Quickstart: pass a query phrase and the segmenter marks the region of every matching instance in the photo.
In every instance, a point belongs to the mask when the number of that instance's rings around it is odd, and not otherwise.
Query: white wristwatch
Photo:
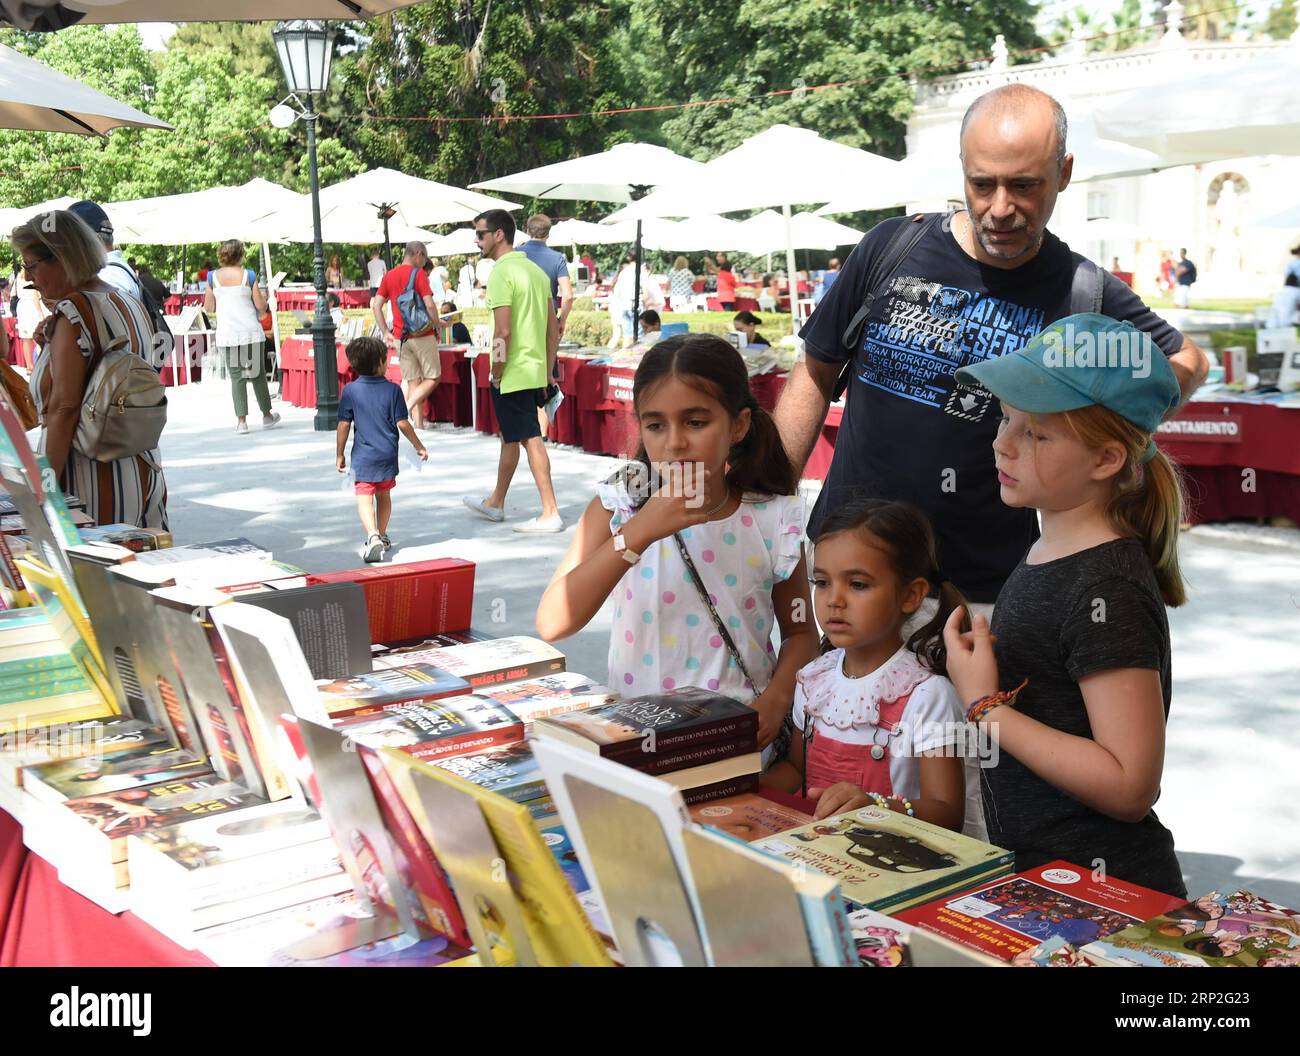
[[[613,537],[615,551],[620,554],[629,565],[635,565],[641,560],[641,554],[628,548],[626,541],[622,534],[621,526],[616,531]]]

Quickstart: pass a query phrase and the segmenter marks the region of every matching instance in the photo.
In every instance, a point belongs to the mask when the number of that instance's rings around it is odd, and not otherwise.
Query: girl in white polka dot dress
[[[660,341],[645,354],[634,378],[634,401],[643,444],[630,470],[601,485],[578,525],[571,545],[538,606],[538,634],[552,642],[578,632],[610,598],[614,606],[609,654],[609,684],[627,696],[668,692],[688,685],[710,689],[752,705],[759,713],[759,747],[771,745],[791,708],[796,672],[818,654],[804,554],[804,510],[796,491],[797,479],[770,416],[751,395],[744,361],[730,343],[711,335],[689,334]]]

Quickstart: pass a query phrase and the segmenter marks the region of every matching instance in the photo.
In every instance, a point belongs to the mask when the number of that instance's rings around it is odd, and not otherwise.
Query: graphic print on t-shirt
[[[913,276],[898,275],[888,285],[883,319],[869,319],[857,363],[859,381],[876,389],[944,411],[962,420],[982,422],[994,402],[990,393],[955,383],[954,374],[960,367],[1014,351],[1043,329],[1047,319],[1043,309],[1024,307],[984,292],[944,285]]]

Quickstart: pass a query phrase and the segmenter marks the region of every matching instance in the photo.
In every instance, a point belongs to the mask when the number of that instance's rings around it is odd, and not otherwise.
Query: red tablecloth
[[[205,296],[201,293],[187,293],[183,295],[172,294],[164,303],[164,313],[171,315],[180,315],[183,306],[203,306]]]
[[[61,884],[53,867],[23,847],[21,827],[10,815],[0,809],[0,967],[210,967],[212,963],[198,953],[184,950],[128,912],[116,917]]]
[[[312,290],[281,290],[276,292],[276,303],[279,311],[299,311],[314,312],[316,304],[316,292]],[[369,306],[371,298],[368,288],[352,288],[330,291],[338,295],[341,308],[364,308]]]
[[[1284,516],[1300,522],[1300,409],[1282,408],[1266,404],[1195,402],[1187,405],[1174,421],[1163,424],[1156,438],[1160,447],[1182,466],[1187,480],[1191,522]]]
[[[426,420],[448,421],[459,427],[473,425],[473,398],[469,366],[463,346],[440,347],[441,379],[431,399],[425,403]],[[281,344],[280,363],[282,375],[281,392],[284,399],[295,406],[309,408],[316,407],[314,347],[310,336],[295,336],[284,339]],[[346,344],[340,340],[336,345],[337,368],[340,388],[355,377],[346,359]],[[400,385],[401,373],[395,353],[391,353],[386,378]]]

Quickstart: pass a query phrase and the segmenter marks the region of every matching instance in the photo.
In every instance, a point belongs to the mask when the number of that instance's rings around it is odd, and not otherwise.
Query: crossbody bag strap
[[[704,605],[708,612],[715,628],[725,644],[747,682],[756,695],[761,692],[757,684],[751,675],[732,637],[717,611],[680,534],[675,532],[673,537],[677,545],[679,552]]]

